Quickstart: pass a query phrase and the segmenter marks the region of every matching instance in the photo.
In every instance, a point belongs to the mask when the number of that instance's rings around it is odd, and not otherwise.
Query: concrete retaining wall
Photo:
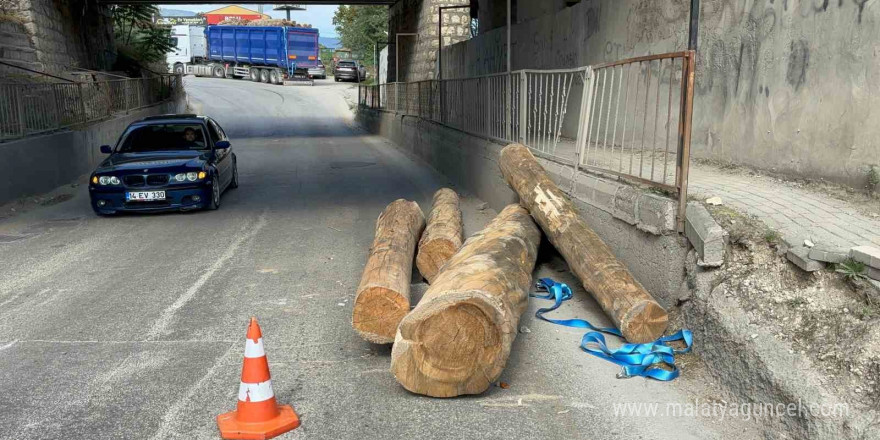
[[[687,246],[683,238],[673,231],[674,224],[669,217],[670,208],[675,201],[633,189],[621,183],[584,174],[577,179],[574,194],[570,192],[572,168],[566,164],[539,157],[538,159],[557,184],[570,195],[586,221],[630,269],[634,276],[666,307],[674,305],[683,278]],[[518,197],[507,185],[498,166],[499,153],[503,145],[417,118],[400,116],[390,113],[361,109],[356,116],[358,123],[369,131],[390,139],[395,146],[446,176],[458,187],[484,200],[495,210],[500,210],[508,204],[517,202]]]
[[[821,178],[863,189],[870,165],[880,165],[880,130],[876,109],[880,107],[880,91],[875,85],[880,75],[876,55],[880,32],[880,3],[861,0],[846,1],[704,0],[701,4],[694,113],[693,153],[696,157],[746,165],[796,177]],[[683,50],[687,47],[689,0],[584,0],[570,8],[547,0],[521,0],[522,19],[512,29],[512,61],[514,69],[532,68],[537,69],[576,67],[635,56]],[[489,19],[505,6],[503,0],[481,0],[481,33],[477,38],[443,49],[444,78],[470,76],[503,71],[506,54],[505,27],[482,32],[484,10]],[[556,9],[537,18],[525,11],[540,10]],[[526,8],[524,4],[542,4],[544,9]]]
[[[182,113],[185,108],[185,101],[181,99],[134,111],[129,114],[93,124],[77,130],[66,131],[4,143],[0,143],[0,205],[21,197],[48,192],[59,186],[71,183],[92,171],[106,156],[99,151],[100,145],[114,144],[123,130],[132,122],[146,116],[169,113]]]

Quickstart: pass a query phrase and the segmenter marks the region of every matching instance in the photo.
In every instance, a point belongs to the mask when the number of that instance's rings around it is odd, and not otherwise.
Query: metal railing
[[[688,168],[690,160],[690,142],[695,61],[693,50],[640,57],[592,66],[593,76],[590,93],[584,97],[587,117],[578,142],[578,166],[595,170],[664,189],[675,195],[679,201],[679,230],[683,230],[684,211],[686,206]]]
[[[429,80],[406,83],[390,83],[360,87],[359,98],[361,106],[414,116],[440,123],[468,133],[505,142],[520,142],[546,154],[554,154],[561,137],[563,125],[573,84],[587,84],[590,68],[579,68],[547,71],[527,70],[469,78],[438,80]]]
[[[678,229],[682,231],[686,205],[694,79],[694,51],[685,51],[633,58],[575,69],[543,70],[526,70],[477,77],[359,86],[359,101],[361,106],[427,119],[475,135],[503,142],[519,142],[538,152],[563,159],[577,169],[591,170],[663,189],[676,196],[679,202]],[[568,115],[570,106],[577,115]]]
[[[114,80],[97,82],[32,84],[0,84],[0,141],[21,138],[106,119],[116,113],[134,110],[159,103],[171,98],[182,91],[182,84],[180,76],[172,75],[164,75],[158,77]]]

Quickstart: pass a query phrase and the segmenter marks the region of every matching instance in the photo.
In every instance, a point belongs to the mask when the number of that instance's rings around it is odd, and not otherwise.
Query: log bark
[[[435,397],[449,397],[483,392],[499,377],[508,359],[521,314],[525,311],[541,233],[526,210],[518,205],[509,205],[481,231],[468,239],[463,246],[447,263],[428,289],[417,307],[401,321],[392,351],[391,370],[397,381],[409,391]]]
[[[392,343],[400,320],[410,311],[410,288],[416,243],[425,225],[423,213],[416,202],[399,199],[388,205],[377,220],[375,236],[356,296],[353,310],[352,325],[359,335],[369,342],[378,343]]]
[[[586,290],[591,293],[629,342],[636,343],[652,342],[662,335],[668,324],[668,314],[619,261],[611,250],[583,220],[570,200],[549,177],[528,149],[524,145],[512,144],[503,149],[500,156],[501,171],[508,183],[519,195],[521,204],[526,207],[552,243],[581,281]]]
[[[437,191],[433,197],[433,206],[427,220],[427,225],[418,245],[418,251],[416,259],[417,266],[421,274],[429,283],[433,282],[440,269],[458,250],[464,241],[463,232],[462,216],[459,203],[459,197],[456,192],[448,188],[444,188]]]

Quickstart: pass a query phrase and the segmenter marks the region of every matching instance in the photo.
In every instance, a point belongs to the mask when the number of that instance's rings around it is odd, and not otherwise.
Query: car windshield
[[[204,150],[209,148],[202,125],[193,123],[171,123],[167,124],[156,124],[140,126],[132,129],[126,134],[117,151],[123,153],[161,151],[186,150]]]

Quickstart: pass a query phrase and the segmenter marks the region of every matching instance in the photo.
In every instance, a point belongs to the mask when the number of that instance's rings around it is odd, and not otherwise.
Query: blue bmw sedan
[[[128,126],[114,147],[107,145],[101,146],[101,152],[109,155],[90,176],[89,189],[92,208],[98,215],[110,215],[122,212],[148,212],[174,210],[219,209],[221,196],[225,189],[238,187],[237,161],[228,138],[215,120],[205,116],[181,114],[150,117],[135,122]]]

